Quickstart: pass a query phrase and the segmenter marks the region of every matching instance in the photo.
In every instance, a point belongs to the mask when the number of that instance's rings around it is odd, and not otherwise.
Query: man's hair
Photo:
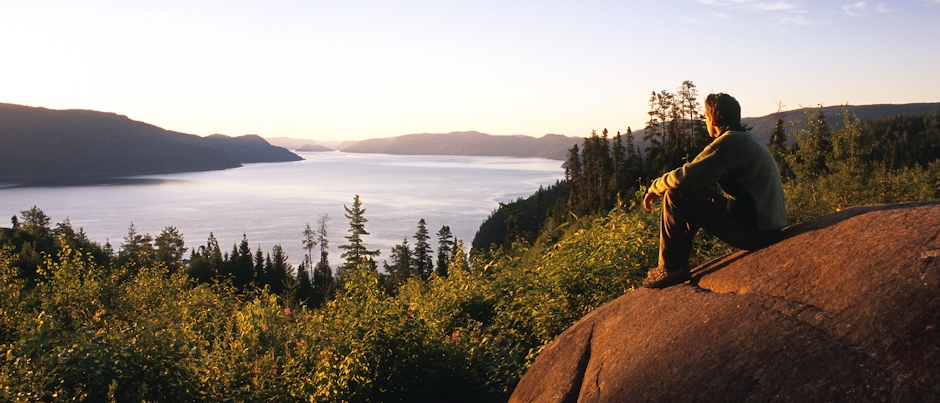
[[[736,99],[728,94],[719,93],[717,94],[709,94],[705,100],[705,113],[711,117],[714,125],[720,127],[736,130],[742,129],[741,120],[741,109],[740,105]]]

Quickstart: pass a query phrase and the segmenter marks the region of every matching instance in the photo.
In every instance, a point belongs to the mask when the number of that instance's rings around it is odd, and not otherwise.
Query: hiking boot
[[[691,279],[691,273],[687,266],[677,271],[667,271],[664,267],[660,266],[649,270],[647,277],[642,283],[643,287],[659,289],[668,287],[674,285],[683,283]]]

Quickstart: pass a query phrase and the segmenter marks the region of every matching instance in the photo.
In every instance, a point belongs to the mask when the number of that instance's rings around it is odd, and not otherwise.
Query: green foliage
[[[787,160],[795,176],[784,184],[789,222],[795,223],[857,205],[940,199],[940,160],[934,159],[922,165],[918,159],[908,159],[901,163],[884,161],[880,159],[884,154],[885,145],[872,139],[872,130],[892,124],[898,117],[863,123],[849,113],[843,114],[844,128],[831,132],[817,113],[807,112],[807,130],[797,136],[797,142]],[[918,143],[929,142],[934,134],[926,130],[907,134],[908,139]],[[927,121],[932,116],[940,116],[940,110],[923,116]]]

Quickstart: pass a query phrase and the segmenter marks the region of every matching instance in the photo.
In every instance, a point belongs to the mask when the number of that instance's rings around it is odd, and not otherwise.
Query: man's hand
[[[647,192],[643,200],[643,206],[646,211],[651,211],[654,203],[660,199],[661,197],[651,192]]]

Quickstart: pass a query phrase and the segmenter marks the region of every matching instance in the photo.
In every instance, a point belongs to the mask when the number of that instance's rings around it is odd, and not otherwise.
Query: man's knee
[[[674,210],[675,209],[681,209],[685,210],[710,203],[708,199],[693,190],[683,189],[667,189],[663,196],[663,203],[664,209]]]

